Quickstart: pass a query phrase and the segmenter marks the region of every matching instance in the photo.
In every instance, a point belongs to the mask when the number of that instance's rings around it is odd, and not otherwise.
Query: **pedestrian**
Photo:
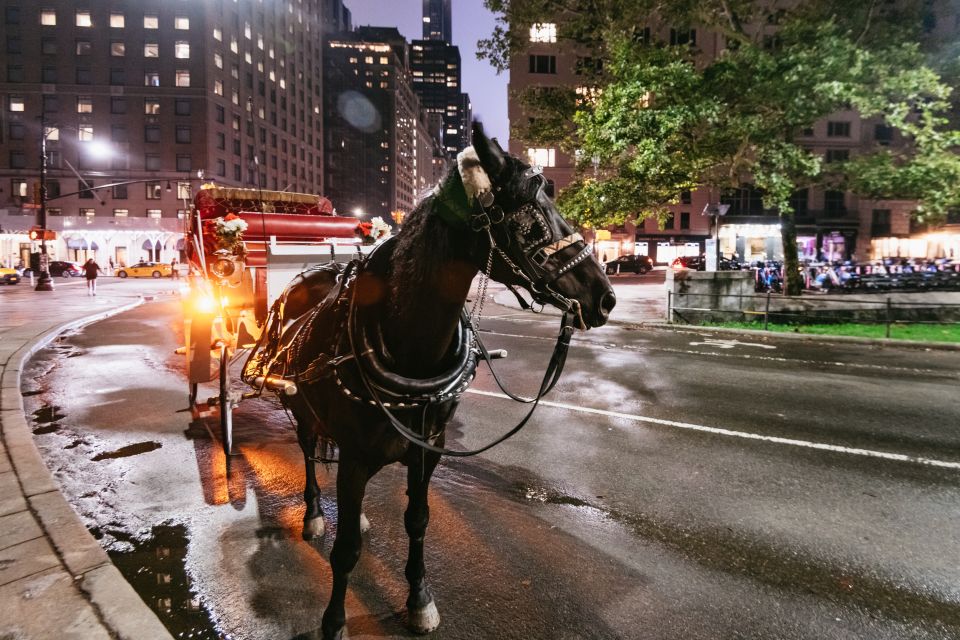
[[[107,275],[108,275],[112,276],[114,274],[114,270],[115,266],[112,256],[108,258],[108,271]]]
[[[171,275],[172,279],[179,279],[179,268],[178,261],[176,257],[174,257],[171,262]]]
[[[98,272],[102,272],[102,270],[96,262],[91,258],[86,261],[83,267],[87,284],[87,289],[88,295],[96,296],[96,280]]]

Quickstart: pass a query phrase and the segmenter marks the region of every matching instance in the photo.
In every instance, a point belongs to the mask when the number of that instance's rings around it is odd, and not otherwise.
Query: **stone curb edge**
[[[16,387],[18,408],[12,410],[4,404],[3,440],[30,509],[67,569],[111,636],[125,640],[138,640],[144,638],[173,638],[164,625],[120,573],[60,492],[33,442],[25,416],[22,397],[19,393],[23,366],[34,354],[68,331],[75,330],[140,306],[147,298],[142,297],[136,301],[71,321],[55,327],[22,346],[13,354],[0,375],[0,387],[9,388],[8,378],[12,376]],[[25,486],[24,478],[32,480],[31,486]]]

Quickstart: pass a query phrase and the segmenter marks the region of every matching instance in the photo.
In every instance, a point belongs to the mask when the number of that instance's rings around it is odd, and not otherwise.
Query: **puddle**
[[[58,432],[60,429],[60,425],[55,423],[35,428],[32,432],[35,435],[40,435]]]
[[[131,551],[109,552],[110,557],[125,578],[160,619],[174,637],[204,640],[229,640],[230,636],[221,633],[216,629],[209,612],[193,590],[191,581],[185,569],[185,560],[187,549],[187,529],[183,524],[154,526],[149,537],[130,541]]]
[[[32,413],[33,421],[37,424],[49,424],[60,420],[66,417],[65,415],[59,413],[60,407],[55,405],[43,405]]]
[[[132,444],[113,451],[100,453],[93,457],[91,461],[100,461],[108,459],[113,459],[133,456],[145,453],[161,448],[163,444],[153,441],[149,441]]]

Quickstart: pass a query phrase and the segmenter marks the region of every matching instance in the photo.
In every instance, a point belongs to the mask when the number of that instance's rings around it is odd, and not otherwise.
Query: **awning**
[[[71,237],[66,239],[66,244],[68,249],[84,250],[88,249],[88,244],[86,240],[82,238],[75,237]]]

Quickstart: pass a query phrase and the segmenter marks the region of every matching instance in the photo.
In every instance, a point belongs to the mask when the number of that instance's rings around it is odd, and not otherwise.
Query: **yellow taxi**
[[[120,278],[135,277],[149,277],[156,278],[172,276],[172,269],[170,264],[150,262],[139,262],[133,265],[121,267],[116,270],[116,276]]]
[[[11,285],[16,284],[20,281],[21,277],[20,273],[16,269],[0,267],[0,283]]]

